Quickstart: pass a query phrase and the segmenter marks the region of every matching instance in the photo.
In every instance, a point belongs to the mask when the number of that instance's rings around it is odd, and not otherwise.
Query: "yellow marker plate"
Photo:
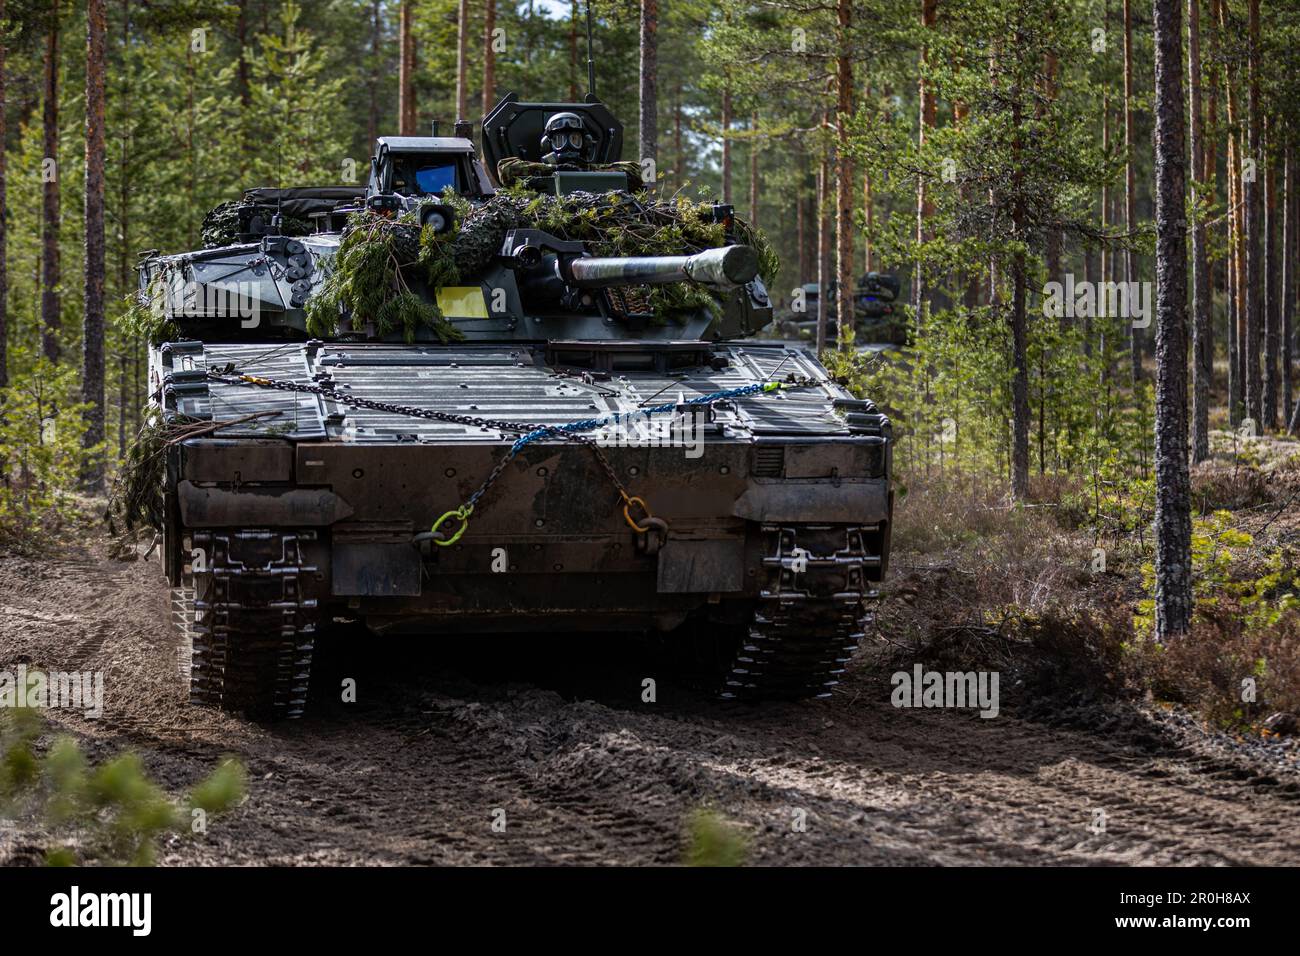
[[[486,319],[489,315],[482,288],[478,286],[468,287],[456,287],[448,286],[438,290],[437,295],[438,304],[447,319],[465,318]]]

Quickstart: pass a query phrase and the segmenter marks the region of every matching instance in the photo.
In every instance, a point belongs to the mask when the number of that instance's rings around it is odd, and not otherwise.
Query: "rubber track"
[[[870,616],[865,604],[880,595],[873,585],[873,570],[879,568],[882,556],[869,553],[865,545],[872,528],[814,525],[766,525],[761,528],[768,545],[764,565],[767,577],[758,607],[723,682],[720,696],[726,699],[797,699],[829,696],[862,637]]]

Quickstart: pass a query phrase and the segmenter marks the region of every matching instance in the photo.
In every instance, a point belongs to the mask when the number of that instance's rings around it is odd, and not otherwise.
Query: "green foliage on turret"
[[[330,274],[320,292],[308,301],[305,314],[309,333],[324,337],[335,335],[341,318],[346,318],[354,328],[372,322],[378,334],[387,335],[400,329],[410,343],[421,326],[431,328],[443,342],[461,338],[461,333],[445,319],[433,295],[422,295],[416,290],[427,285],[429,277],[444,284],[453,277],[445,271],[433,272],[421,258],[421,229],[410,215],[394,220],[370,212],[354,215],[344,234]]]
[[[450,193],[442,198],[457,209],[457,226],[440,234],[427,227],[421,232],[412,213],[395,220],[369,213],[353,216],[324,287],[307,304],[308,332],[324,337],[336,334],[340,317],[349,316],[354,327],[371,320],[381,335],[401,328],[410,342],[421,325],[433,328],[443,342],[461,335],[446,321],[436,303],[436,291],[444,286],[474,281],[491,265],[510,229],[541,229],[564,241],[583,241],[594,256],[680,256],[728,244],[725,226],[712,220],[712,205],[683,198],[655,199],[617,191],[597,194],[578,192],[556,197],[510,187],[477,207]],[[647,301],[659,320],[681,320],[702,311],[717,313],[721,304],[709,289],[686,282],[650,288]],[[774,282],[780,260],[762,232],[736,218],[733,239],[754,247],[759,253],[761,278]]]
[[[169,340],[180,338],[180,329],[167,314],[163,304],[164,288],[161,279],[155,279],[142,294],[134,292],[126,297],[128,305],[121,319],[123,330],[130,336],[155,346]]]

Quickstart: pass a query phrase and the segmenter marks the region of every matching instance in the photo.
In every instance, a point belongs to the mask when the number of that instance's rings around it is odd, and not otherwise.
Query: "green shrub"
[[[744,864],[748,853],[748,840],[735,824],[728,821],[715,811],[700,809],[691,814],[687,826],[686,864],[692,866],[723,867],[736,867]]]
[[[33,711],[20,707],[0,714],[0,814],[15,817],[28,815],[46,822],[59,842],[45,851],[47,865],[73,865],[86,860],[112,864],[149,865],[154,861],[156,840],[165,834],[186,832],[194,809],[215,817],[240,803],[246,790],[246,770],[236,758],[225,757],[211,775],[196,785],[184,803],[174,800],[149,778],[139,756],[127,752],[93,768],[70,737],[57,738],[42,759],[37,753],[37,742],[45,730],[45,722]]]
[[[84,416],[89,406],[69,401],[78,394],[78,370],[70,366],[56,367],[41,357],[30,364],[17,360],[14,367],[31,369],[17,376],[8,387],[0,389],[0,549],[27,550],[52,537],[82,515],[76,497],[82,472],[89,455],[103,455],[103,446],[83,450]]]

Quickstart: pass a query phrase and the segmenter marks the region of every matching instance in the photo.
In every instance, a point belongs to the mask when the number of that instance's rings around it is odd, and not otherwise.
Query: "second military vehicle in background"
[[[910,343],[911,327],[904,311],[896,304],[902,286],[898,277],[885,273],[871,272],[860,277],[853,295],[853,346],[860,348],[903,347]],[[818,283],[808,283],[800,287],[801,303],[794,298],[778,314],[776,328],[783,337],[815,342],[820,298]],[[830,282],[826,305],[826,344],[833,347],[838,342],[838,325],[839,291],[837,282]]]

